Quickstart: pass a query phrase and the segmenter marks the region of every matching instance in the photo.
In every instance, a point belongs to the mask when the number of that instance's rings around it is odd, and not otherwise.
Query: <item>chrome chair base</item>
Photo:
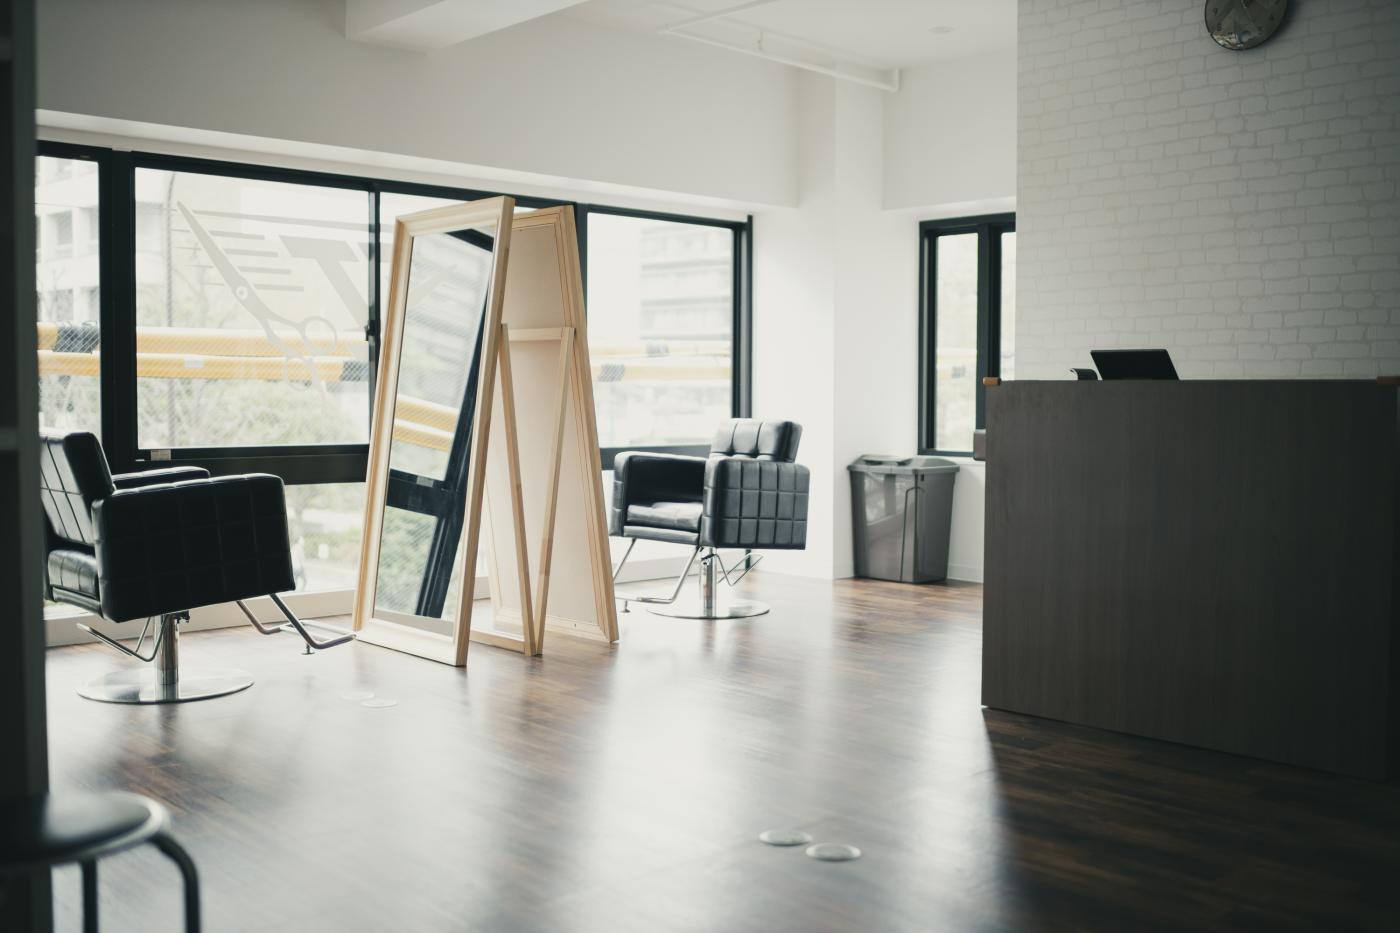
[[[78,689],[79,696],[99,702],[134,704],[157,704],[186,702],[228,695],[249,688],[255,681],[247,671],[232,668],[183,670],[179,662],[179,625],[189,620],[188,611],[160,615],[153,647],[149,655],[141,654],[141,648],[154,619],[148,620],[133,650],[88,626],[79,626],[121,653],[142,661],[153,662],[153,667],[119,670],[90,681]],[[298,619],[277,594],[268,594],[287,621],[284,625],[262,625],[241,600],[236,603],[254,627],[263,634],[277,634],[288,629],[302,636],[307,654],[355,640],[355,635]],[[314,627],[328,632],[332,637],[317,640],[308,629]]]
[[[721,579],[731,587],[741,580],[757,561],[746,556],[747,567],[737,577],[731,578],[715,549],[696,547],[676,583],[675,588],[669,597],[621,596],[626,612],[628,602],[636,602],[646,605],[649,612],[665,617],[702,620],[713,620],[747,618],[769,613],[769,605],[757,601],[721,600],[718,595],[718,583]],[[680,593],[690,569],[698,555],[701,559],[701,567],[698,579],[698,592],[694,598],[681,598]],[[631,550],[631,545],[623,559],[624,563]]]
[[[252,675],[243,670],[231,668],[186,670],[179,664],[179,624],[188,621],[188,613],[170,613],[160,617],[152,656],[153,666],[118,670],[89,681],[78,689],[79,696],[99,702],[145,705],[186,702],[228,695],[249,688],[254,682]],[[95,635],[127,654],[142,660],[149,659],[139,653],[140,641],[135,652],[93,631]]]
[[[158,683],[159,670],[151,668],[132,668],[112,672],[89,681],[78,689],[78,694],[93,701],[127,704],[154,704],[186,702],[228,695],[249,688],[254,682],[252,674],[240,669],[180,669],[178,682],[171,684]]]
[[[720,602],[707,608],[701,599],[686,599],[667,605],[648,606],[648,611],[657,615],[686,619],[711,620],[746,618],[765,614],[770,611],[770,605],[755,601],[735,601],[727,603]]]

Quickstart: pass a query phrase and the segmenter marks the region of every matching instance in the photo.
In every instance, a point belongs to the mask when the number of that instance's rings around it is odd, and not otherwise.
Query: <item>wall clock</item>
[[[1244,50],[1259,46],[1275,34],[1283,22],[1289,0],[1206,0],[1204,10],[1205,25],[1214,41],[1222,47],[1231,50]]]

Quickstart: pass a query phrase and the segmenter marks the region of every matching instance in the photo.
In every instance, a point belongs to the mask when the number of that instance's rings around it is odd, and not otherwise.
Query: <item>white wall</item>
[[[1017,377],[1067,377],[1067,367],[1089,365],[1089,348],[1164,345],[1187,377],[1363,377],[1400,372],[1400,7],[1394,0],[1311,0],[1293,3],[1283,30],[1261,48],[1237,53],[1218,48],[1203,28],[1200,0],[1101,0],[1022,0],[1019,19],[1019,116]]]
[[[949,554],[948,574],[950,579],[963,581],[982,582],[984,577],[985,475],[985,463],[967,458],[955,458],[960,467],[955,481]]]
[[[429,55],[346,40],[343,0],[48,0],[39,6],[38,101],[45,110],[364,150],[705,196],[750,204],[796,204],[794,72],[783,66],[682,41],[617,31],[557,16],[529,22]]]
[[[998,52],[932,63],[902,70],[900,91],[888,97],[884,125],[884,181],[883,206],[888,209],[937,208],[940,215],[950,211],[969,214],[1006,210],[1015,194],[1016,160],[1016,50],[1014,46]]]

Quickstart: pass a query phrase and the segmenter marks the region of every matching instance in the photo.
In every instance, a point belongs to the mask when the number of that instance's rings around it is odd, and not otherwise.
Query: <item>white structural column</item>
[[[804,426],[799,458],[813,473],[806,551],[773,553],[768,559],[769,569],[829,579],[851,575],[851,521],[846,464],[863,452],[913,452],[916,441],[917,214],[882,211],[883,117],[886,95],[879,90],[815,75],[802,75],[798,95],[798,208],[765,212],[755,219],[754,416],[762,418],[791,418]]]

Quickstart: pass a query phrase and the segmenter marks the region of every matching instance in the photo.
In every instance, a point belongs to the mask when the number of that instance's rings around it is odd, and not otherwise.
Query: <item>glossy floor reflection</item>
[[[304,658],[298,641],[239,629],[182,636],[184,663],[246,667],[258,683],[237,696],[183,706],[128,708],[81,701],[75,684],[122,661],[97,647],[55,649],[48,655],[51,768],[55,790],[122,787],[163,799],[202,873],[208,930],[343,931],[533,930],[550,931],[920,930],[1385,927],[1400,911],[1400,789],[979,709],[981,588],[801,580],[757,572],[740,589],[776,607],[772,615],[717,624],[661,618],[638,610],[622,616],[622,643],[613,647],[551,635],[541,660],[474,645],[465,672],[363,644]],[[135,851],[102,862],[103,930],[175,930],[179,882],[158,854]],[[860,847],[859,861],[827,864],[756,840],[774,826]],[[79,929],[77,872],[56,873],[60,930]],[[369,709],[355,698],[368,690],[399,705]]]

